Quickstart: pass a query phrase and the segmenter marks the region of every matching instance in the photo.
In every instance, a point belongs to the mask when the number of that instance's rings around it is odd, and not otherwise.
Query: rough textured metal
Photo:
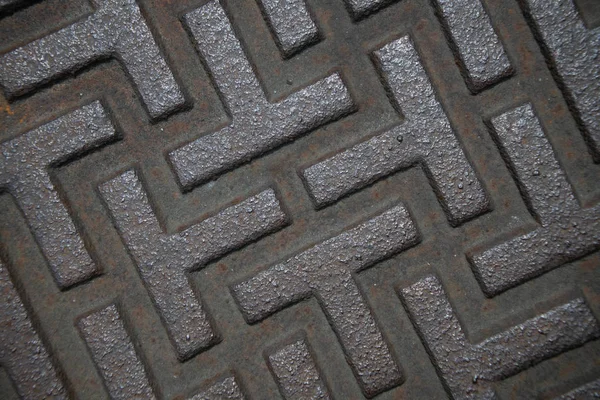
[[[305,0],[259,0],[263,8],[272,31],[280,48],[285,56],[290,56],[309,45],[315,42],[319,39],[319,32],[306,6]]]
[[[91,62],[105,57],[116,56],[134,82],[151,116],[157,118],[169,113],[183,105],[184,99],[176,81],[160,52],[135,0],[94,0],[95,11],[92,15],[61,30],[30,43],[0,57],[0,83],[9,96],[16,96],[27,92],[57,77],[80,69]]]
[[[600,247],[600,205],[587,209],[581,209],[571,187],[554,154],[553,150],[540,125],[530,105],[524,105],[492,119],[492,126],[501,151],[514,176],[531,213],[541,226],[537,229],[524,235],[514,238],[471,257],[473,268],[486,294],[494,295],[560,265],[588,254]]]
[[[290,367],[302,360],[319,372],[321,388],[333,399],[444,399],[450,394],[396,293],[427,275],[438,275],[459,322],[469,361],[458,352],[439,356],[456,371],[510,372],[508,379],[465,376],[464,385],[493,390],[499,398],[549,398],[575,391],[580,398],[598,390],[584,386],[600,378],[600,339],[563,352],[591,320],[585,305],[571,301],[582,297],[596,318],[600,317],[600,252],[597,244],[600,167],[588,154],[580,110],[554,59],[578,51],[591,62],[573,72],[587,77],[595,55],[580,34],[566,29],[572,16],[581,17],[590,35],[600,26],[600,0],[574,0],[577,11],[554,24],[565,52],[551,50],[525,0],[480,0],[515,72],[476,93],[465,85],[466,67],[459,65],[489,39],[474,29],[477,39],[458,59],[449,46],[450,25],[430,0],[269,0],[280,6],[267,13],[267,0],[124,0],[116,18],[98,21],[104,6],[95,1],[31,0],[0,10],[0,59],[32,42],[49,44],[43,50],[55,68],[68,60],[64,71],[11,92],[4,86],[0,95],[0,145],[20,140],[19,151],[10,160],[39,174],[12,176],[11,185],[22,187],[31,177],[45,176],[26,192],[43,207],[49,189],[72,229],[63,241],[61,224],[36,218],[36,204],[27,211],[14,188],[0,179],[0,255],[13,283],[4,286],[0,270],[0,348],[12,339],[19,343],[0,355],[0,400],[19,399],[19,385],[42,390],[32,398],[52,397],[45,391],[57,387],[62,398],[111,398],[109,387],[78,326],[80,319],[114,303],[134,353],[111,352],[102,361],[120,360],[110,370],[113,392],[127,376],[127,365],[141,365],[139,382],[160,399],[211,398],[283,399],[282,381],[269,358],[302,339],[311,358],[291,358]],[[160,63],[184,96],[171,96],[156,86],[152,93],[178,99],[176,106],[153,120],[120,52],[101,48],[123,31],[161,50],[134,58],[150,70]],[[39,235],[68,254],[70,239],[77,238],[90,270],[58,287]],[[548,140],[540,143],[541,131],[504,143],[491,119],[530,102]],[[98,99],[96,125],[98,140],[90,138],[85,117],[68,133],[44,125]],[[320,183],[333,197],[321,204],[308,193],[309,181],[303,172],[333,157],[340,167]],[[484,294],[473,258],[490,251],[491,289]],[[445,314],[430,331],[441,341],[450,319],[436,301],[419,304],[430,315]],[[286,54],[281,41],[312,30],[315,26],[319,37]],[[206,147],[191,156],[178,173],[172,156],[195,141]],[[411,211],[404,228],[381,215],[401,202]],[[37,154],[46,154],[65,138],[74,147],[52,163],[41,163]],[[468,355],[499,334],[509,343],[495,343],[489,361]],[[464,21],[484,17],[477,2],[474,9],[459,9]],[[565,336],[535,334],[544,319]],[[60,47],[55,38],[80,29],[60,43],[86,47]],[[167,82],[154,73],[141,76],[158,85]],[[26,134],[43,125],[38,142]],[[32,71],[40,71],[36,56],[29,53]],[[308,381],[303,371],[297,383],[304,390]],[[287,23],[276,33],[276,16]],[[493,297],[494,287],[512,289]],[[18,370],[7,361],[20,358]],[[78,263],[67,261],[67,272]],[[30,324],[19,328],[28,315]]]
[[[318,207],[327,205],[350,193],[362,188],[382,177],[420,162],[428,175],[451,224],[458,225],[488,210],[489,202],[485,192],[454,134],[446,115],[437,100],[433,89],[410,39],[406,36],[386,45],[375,53],[382,73],[406,119],[402,124],[310,167],[302,172],[307,188]]]
[[[348,8],[355,19],[359,19],[364,17],[370,14],[384,6],[390,3],[395,0],[344,0]]]
[[[284,398],[289,400],[294,399],[330,399],[327,389],[323,383],[314,361],[305,340],[300,339],[291,344],[285,346],[268,356],[268,360],[271,370],[278,382],[280,390]]]
[[[204,391],[193,396],[189,400],[244,400],[245,398],[234,377],[227,377],[214,384]]]
[[[541,36],[542,44],[548,51],[553,68],[558,75],[570,106],[577,116],[594,155],[600,161],[600,105],[598,101],[600,94],[600,27],[588,30],[579,14],[572,0],[521,0],[525,3],[527,12]]]
[[[29,132],[0,144],[0,186],[4,187],[15,197],[48,261],[59,288],[65,288],[83,281],[97,273],[97,268],[85,248],[66,207],[61,201],[48,173],[48,168],[105,143],[116,136],[114,128],[99,102],[94,102]]]
[[[0,292],[2,296],[0,300],[0,360],[2,367],[6,369],[17,390],[18,394],[23,398],[31,399],[38,398],[66,398],[66,392],[51,361],[47,351],[34,328],[23,303],[14,285],[4,264],[0,260]]]
[[[248,280],[233,286],[232,291],[247,321],[253,323],[263,319],[287,306],[315,294],[343,347],[349,362],[365,394],[371,396],[400,384],[401,374],[391,355],[379,329],[352,276],[352,272],[358,272],[417,243],[420,239],[417,230],[406,209],[400,205],[352,229],[307,250],[282,263],[271,267]]]
[[[127,332],[124,324],[115,305],[111,304],[80,319],[77,324],[90,351],[98,369],[104,380],[105,384],[112,399],[131,399],[136,398],[155,399],[143,366],[137,355],[133,344]]]
[[[241,46],[234,34],[223,8],[214,0],[204,6],[186,15],[185,20],[209,69],[232,120],[231,124],[219,131],[202,137],[172,152],[170,158],[181,184],[188,187],[203,182],[254,158],[267,151],[292,140],[325,123],[334,120],[351,111],[353,106],[352,100],[340,77],[335,74],[293,94],[278,103],[269,103],[245,56]]]
[[[496,399],[492,383],[504,379],[517,373],[526,368],[600,336],[600,326],[583,299],[576,299],[474,345],[469,342],[438,279],[433,276],[429,276],[401,291],[401,296],[411,318],[436,366],[437,370],[452,397],[464,399]]]
[[[587,400],[596,399],[600,398],[600,379],[598,379],[573,390],[554,399],[558,400]]]
[[[497,82],[511,73],[511,64],[498,37],[493,28],[489,17],[482,5],[481,0],[434,0],[434,4],[453,48],[464,69],[463,73],[470,88],[474,91],[478,91]]]
[[[190,286],[186,274],[190,270],[201,267],[211,260],[262,236],[282,228],[286,223],[286,215],[282,210],[273,190],[266,190],[178,233],[165,233],[153,211],[142,185],[135,172],[131,170],[102,185],[100,190],[111,212],[123,239],[136,262],[139,272],[159,311],[180,358],[187,359],[202,349],[214,344],[218,339],[211,326],[206,312]]]

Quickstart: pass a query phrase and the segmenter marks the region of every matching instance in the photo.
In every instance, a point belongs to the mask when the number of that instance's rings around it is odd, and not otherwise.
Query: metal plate
[[[585,399],[600,397],[600,5],[590,0],[91,0],[0,1],[0,398],[321,399],[464,399]]]

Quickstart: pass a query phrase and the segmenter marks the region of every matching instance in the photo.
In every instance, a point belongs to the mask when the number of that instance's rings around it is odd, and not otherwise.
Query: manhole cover
[[[83,0],[0,0],[0,390],[0,398],[332,399],[463,399],[600,398],[600,64],[600,2],[587,0]]]

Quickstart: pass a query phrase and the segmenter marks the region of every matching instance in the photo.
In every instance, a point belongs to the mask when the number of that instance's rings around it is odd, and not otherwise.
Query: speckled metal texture
[[[279,349],[268,355],[268,361],[271,369],[278,382],[282,395],[286,400],[299,399],[330,399],[328,391],[323,383],[305,340],[300,339]]]
[[[510,74],[512,68],[499,38],[492,27],[489,17],[480,0],[434,0],[440,18],[452,47],[459,61],[462,65],[467,83],[473,91],[478,91],[494,83]]]
[[[208,388],[200,393],[197,394],[190,398],[190,400],[243,400],[246,398],[243,394],[234,377],[227,377],[213,384]]]
[[[165,233],[152,209],[141,183],[134,171],[130,170],[101,186],[100,190],[114,218],[116,225],[135,260],[141,276],[165,323],[180,359],[187,359],[202,349],[213,344],[219,339],[210,325],[209,318],[187,281],[186,272],[194,268],[198,268],[215,258],[263,235],[282,228],[287,221],[273,190],[267,190],[223,211],[218,214],[179,232]]]
[[[116,136],[114,128],[99,102],[94,102],[31,131],[0,144],[0,185],[14,197],[28,220],[32,230],[49,263],[58,285],[63,288],[82,282],[98,272],[96,266],[87,252],[72,220],[49,176],[49,168],[94,147],[100,146]]]
[[[497,397],[488,383],[504,379],[531,365],[600,336],[600,327],[597,320],[581,298],[562,305],[476,344],[470,344],[456,316],[438,279],[433,276],[429,276],[407,288],[402,289],[401,296],[414,324],[433,359],[441,378],[454,398],[469,399],[493,399]]]
[[[395,0],[344,0],[346,4],[348,9],[355,19],[359,19],[363,18],[394,1]]]
[[[267,19],[277,42],[283,52],[284,56],[288,57],[317,41],[319,37],[318,29],[314,23],[304,0],[258,0],[262,6]]]
[[[172,152],[169,157],[182,185],[187,187],[203,182],[254,158],[267,151],[306,133],[324,123],[338,118],[352,109],[352,101],[340,77],[335,74],[289,96],[285,99],[272,105],[267,99],[245,56],[242,48],[235,36],[224,11],[217,1],[213,0],[206,5],[186,15],[185,19],[209,68],[232,121],[230,125],[217,132],[202,137]]]
[[[96,10],[92,15],[57,32],[26,45],[0,57],[0,83],[5,90],[8,96],[15,96],[26,92],[57,77],[76,70],[95,60],[116,55],[134,82],[152,118],[160,117],[183,105],[184,99],[172,73],[161,54],[135,0],[92,0]]]
[[[471,258],[474,270],[486,294],[494,295],[566,262],[583,256],[600,248],[600,206],[582,210],[568,181],[562,170],[530,104],[517,108],[492,119],[491,125],[501,151],[518,184],[528,209],[541,227],[479,253],[474,254]]]
[[[559,400],[576,400],[595,399],[600,398],[600,379],[595,381],[591,382],[573,390],[555,399]]]
[[[247,321],[253,323],[265,318],[285,307],[311,295],[317,296],[321,305],[338,337],[349,361],[366,395],[370,397],[400,383],[401,375],[370,312],[353,280],[351,273],[360,271],[419,242],[419,235],[406,209],[402,206],[397,206],[353,229],[313,247],[283,263],[273,266],[250,279],[234,286],[232,292]]]
[[[45,347],[32,324],[25,307],[11,279],[5,266],[0,261],[0,290],[3,297],[0,306],[0,331],[2,338],[0,345],[0,358],[2,365],[13,378],[14,385],[19,396],[26,398],[42,398],[47,397],[66,398],[66,391],[58,376]]]
[[[307,188],[318,208],[331,203],[340,198],[398,170],[422,163],[437,193],[451,223],[457,225],[488,210],[488,201],[486,193],[460,146],[420,62],[411,40],[406,36],[387,45],[374,54],[385,81],[406,118],[402,124],[306,169],[303,173]]]
[[[523,4],[528,16],[538,35],[540,43],[546,51],[546,56],[551,67],[572,111],[575,115],[587,139],[591,150],[597,161],[600,162],[600,105],[598,101],[600,94],[600,27],[587,27],[577,9],[573,0],[523,0]]]
[[[80,319],[77,324],[96,364],[99,371],[102,376],[110,396],[114,399],[131,399],[136,398],[155,399],[143,367],[136,353],[116,306],[112,304]]]
[[[61,0],[0,2],[0,222],[0,399],[73,399],[154,398],[163,400],[323,398],[357,400],[495,398],[504,400],[600,397],[600,166],[593,125],[598,120],[596,38],[600,23],[600,2],[593,0],[457,0]]]

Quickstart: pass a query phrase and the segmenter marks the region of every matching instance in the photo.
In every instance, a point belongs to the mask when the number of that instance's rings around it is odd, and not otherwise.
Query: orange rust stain
[[[9,104],[7,104],[2,106],[1,110],[9,115],[14,115],[14,111],[11,108]]]

